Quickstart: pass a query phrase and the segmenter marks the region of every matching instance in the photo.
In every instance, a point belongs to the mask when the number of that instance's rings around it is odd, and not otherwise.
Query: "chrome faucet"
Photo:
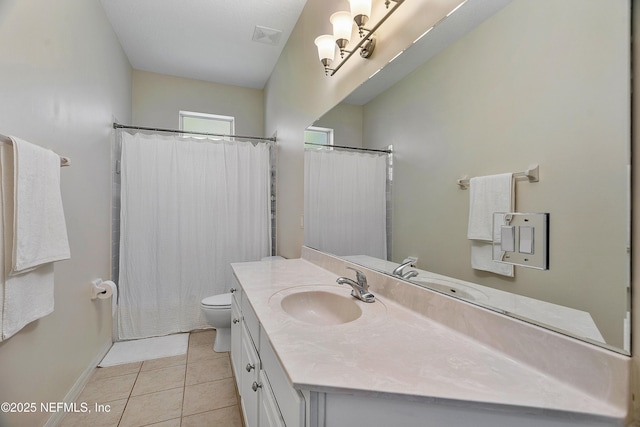
[[[352,290],[351,295],[356,298],[368,303],[371,303],[375,301],[375,296],[369,292],[369,288],[365,274],[361,271],[351,267],[345,267],[348,269],[354,270],[356,273],[356,281],[346,277],[340,277],[335,281],[339,284],[346,284],[351,286]]]
[[[408,271],[401,276],[404,279],[410,279],[410,278],[418,276],[419,274],[418,272],[414,270],[409,270],[411,271]]]
[[[404,279],[408,279],[416,276],[420,273],[416,272],[418,271],[412,270],[405,272],[404,273],[404,269],[408,267],[415,267],[415,263],[419,260],[415,257],[408,257],[396,268],[393,270],[392,274],[395,276],[400,277]]]

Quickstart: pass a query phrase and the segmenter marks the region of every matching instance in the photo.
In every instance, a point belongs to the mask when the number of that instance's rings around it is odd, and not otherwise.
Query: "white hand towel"
[[[13,143],[14,175],[14,241],[12,255],[11,274],[17,274],[47,263],[70,258],[70,253],[60,189],[60,157],[51,151],[29,143],[18,138],[11,136]]]
[[[471,264],[473,269],[491,272],[510,277],[514,277],[514,266],[512,265],[493,261],[493,253],[500,250],[499,246],[495,247],[492,243],[476,240],[471,240]]]
[[[2,243],[0,247],[0,341],[7,339],[23,328],[27,324],[52,312],[54,307],[54,300],[53,295],[54,285],[53,264],[49,263],[26,273],[13,276],[6,274],[11,270],[13,242],[14,194],[13,147],[9,144],[0,144],[0,220],[0,236]]]
[[[471,263],[473,269],[492,272],[498,274],[513,277],[514,273],[514,266],[493,261],[496,248],[493,243],[494,217],[494,212],[512,212],[514,207],[514,190],[513,173],[502,174],[480,177],[475,177],[470,180],[470,197],[468,231],[467,238],[472,240],[471,249]]]
[[[474,240],[492,241],[493,217],[493,212],[511,212],[513,208],[513,174],[509,173],[502,174],[470,178],[470,195],[468,230],[467,238]]]

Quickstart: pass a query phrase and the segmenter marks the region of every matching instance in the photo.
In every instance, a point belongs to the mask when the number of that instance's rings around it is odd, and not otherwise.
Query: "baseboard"
[[[77,380],[65,397],[63,401],[66,403],[72,403],[76,401],[87,383],[90,379],[93,372],[96,367],[105,356],[113,344],[109,342],[103,346]],[[49,418],[44,427],[56,427],[62,420],[66,414],[65,412],[56,412]]]

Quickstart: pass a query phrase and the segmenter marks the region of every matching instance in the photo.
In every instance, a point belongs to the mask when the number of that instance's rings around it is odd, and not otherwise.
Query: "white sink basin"
[[[317,284],[313,285],[301,285],[281,290],[273,294],[269,299],[269,305],[277,312],[297,321],[316,326],[338,326],[354,323],[364,322],[368,325],[384,320],[387,310],[385,304],[378,299],[372,303],[365,303],[351,296],[351,288],[347,286]]]
[[[305,290],[285,296],[281,301],[281,306],[283,310],[291,316],[301,321],[318,325],[334,325],[346,323],[356,320],[362,315],[362,310],[351,296],[343,296],[324,291],[316,290]]]

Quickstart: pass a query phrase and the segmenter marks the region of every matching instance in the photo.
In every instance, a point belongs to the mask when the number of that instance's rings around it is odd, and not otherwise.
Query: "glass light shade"
[[[354,18],[360,15],[363,15],[369,18],[371,14],[371,0],[350,0],[350,8],[352,17]]]
[[[337,12],[331,15],[330,21],[333,26],[333,35],[336,40],[344,39],[346,41],[345,45],[348,43],[351,37],[353,24],[352,18],[350,12],[342,11],[341,12]]]
[[[331,35],[322,35],[317,37],[314,42],[318,49],[318,53],[320,61],[327,59],[333,61],[335,54],[335,38]]]

